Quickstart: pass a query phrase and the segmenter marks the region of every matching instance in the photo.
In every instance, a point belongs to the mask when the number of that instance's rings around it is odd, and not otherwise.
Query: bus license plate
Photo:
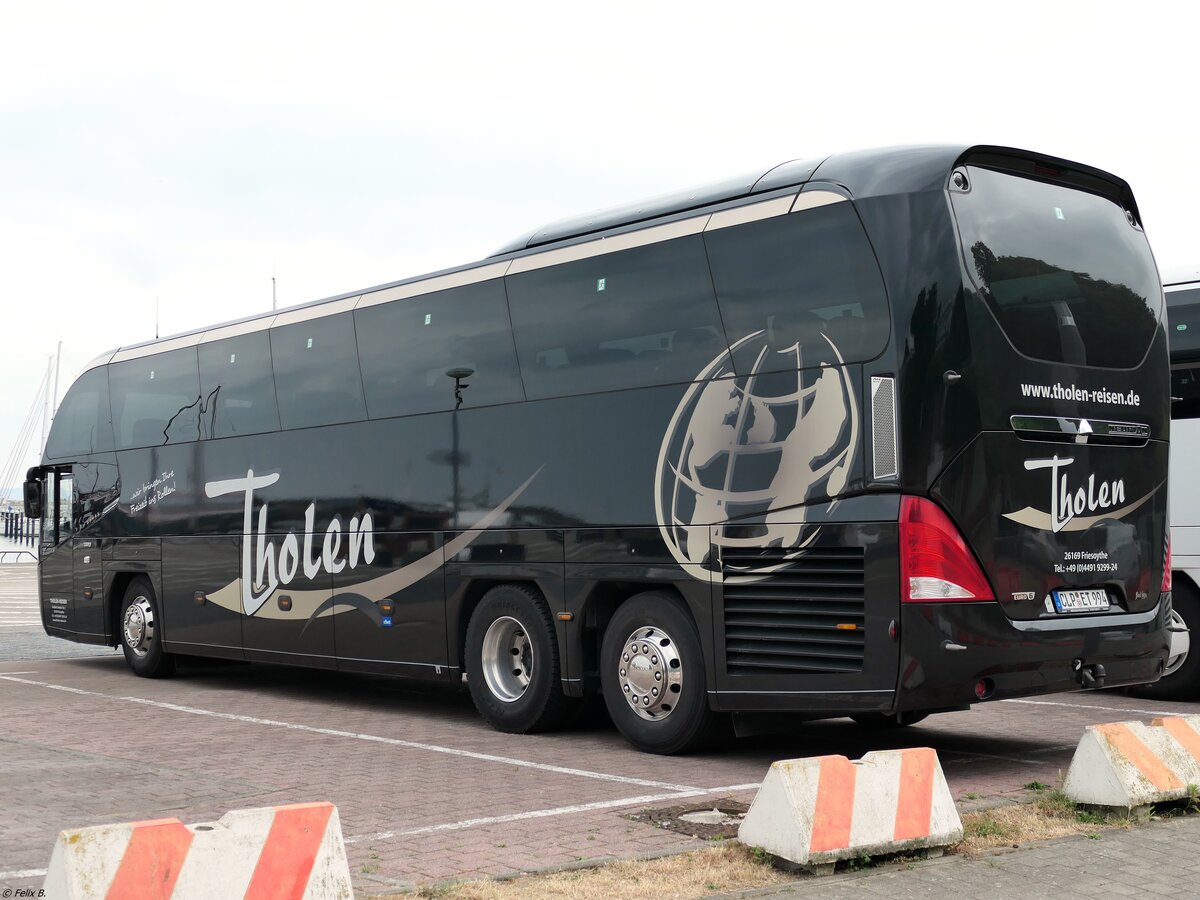
[[[1053,596],[1057,612],[1093,611],[1107,610],[1110,605],[1106,589],[1088,589],[1086,590],[1072,590],[1054,591]]]

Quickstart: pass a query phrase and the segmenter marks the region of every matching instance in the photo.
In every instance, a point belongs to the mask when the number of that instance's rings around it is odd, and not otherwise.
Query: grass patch
[[[965,839],[976,838],[982,839],[995,838],[1008,839],[1012,834],[1011,826],[998,820],[993,813],[985,812],[977,814],[968,821],[964,821],[964,835]]]
[[[498,880],[490,879],[426,886],[415,894],[393,895],[393,900],[405,898],[444,898],[448,900],[524,900],[528,897],[600,900],[619,895],[623,900],[689,898],[793,883],[796,876],[775,868],[768,853],[727,839],[702,850],[648,860],[624,860],[577,869]],[[1076,807],[1063,792],[1035,782],[1025,787],[1037,794],[1034,801],[963,814],[964,839],[946,850],[950,853],[970,853],[1073,835],[1100,841],[1108,830],[1131,827],[1135,822],[1128,818],[1112,818]],[[855,871],[874,866],[879,861],[863,856],[845,861],[846,870]],[[1180,815],[1192,810],[1200,797],[1200,790],[1186,800]]]
[[[415,894],[401,896],[450,900],[526,900],[530,897],[602,900],[617,896],[631,900],[635,898],[696,898],[708,895],[770,886],[794,881],[796,877],[772,867],[767,854],[732,841],[725,841],[719,845],[697,851],[650,860],[622,860],[595,867],[502,880],[482,880],[422,888]]]
[[[947,852],[970,853],[993,848],[1046,840],[1074,834],[1085,835],[1092,839],[1101,839],[1103,832],[1117,828],[1129,828],[1131,823],[1129,819],[1109,818],[1101,814],[1077,808],[1060,790],[1044,790],[1035,802],[1011,805],[963,815],[964,839]]]
[[[1045,793],[1036,800],[1035,807],[1047,816],[1061,818],[1073,817],[1078,809],[1062,790],[1052,790]]]

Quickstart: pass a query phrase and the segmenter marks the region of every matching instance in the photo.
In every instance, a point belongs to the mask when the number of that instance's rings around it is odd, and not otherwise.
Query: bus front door
[[[41,542],[39,550],[39,575],[43,625],[48,633],[76,631],[73,598],[73,553],[71,541],[72,476],[69,470],[47,469],[43,477],[45,485],[41,524]]]

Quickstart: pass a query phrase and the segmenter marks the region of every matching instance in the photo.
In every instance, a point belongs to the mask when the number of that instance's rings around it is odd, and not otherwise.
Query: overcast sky
[[[1132,183],[1163,275],[1200,269],[1195,223],[1199,192],[1194,31],[1178,3],[754,3],[395,3],[211,2],[200,4],[0,0],[0,265],[5,363],[0,401],[0,462],[7,457],[59,340],[63,346],[59,397],[82,366],[101,352],[154,337],[156,301],[161,336],[270,309],[272,275],[282,307],[472,261],[548,221],[802,158],[873,146],[938,142],[999,143],[1034,149],[1109,169]]]

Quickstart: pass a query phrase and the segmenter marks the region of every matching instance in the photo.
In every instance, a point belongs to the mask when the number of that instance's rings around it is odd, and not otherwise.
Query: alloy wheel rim
[[[527,630],[520,621],[510,616],[504,616],[493,621],[484,636],[481,657],[483,677],[492,695],[502,702],[509,703],[517,701],[526,693],[532,677],[534,664],[534,653]]]
[[[678,703],[682,689],[684,671],[675,643],[668,633],[656,626],[645,625],[635,629],[625,641],[621,649],[621,658],[617,661],[618,679],[623,695],[635,713],[644,720],[659,721],[670,715]]]
[[[134,655],[140,658],[148,654],[153,643],[155,627],[153,608],[147,597],[140,596],[127,606],[123,618],[122,627],[125,644]]]

